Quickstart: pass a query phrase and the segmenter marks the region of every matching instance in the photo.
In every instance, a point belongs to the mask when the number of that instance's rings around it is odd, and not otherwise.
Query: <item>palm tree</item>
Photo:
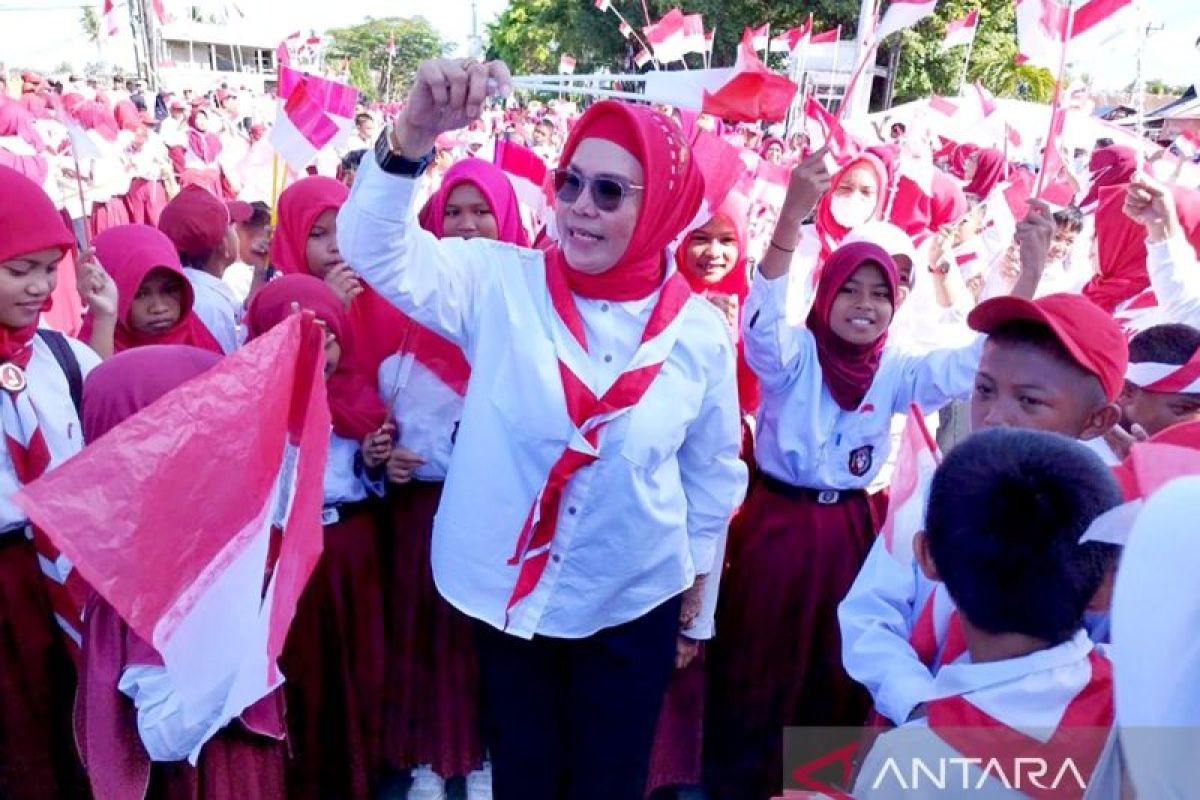
[[[980,80],[990,91],[999,96],[1014,97],[1025,100],[1042,103],[1049,102],[1054,95],[1055,79],[1049,70],[1024,64],[1016,64],[1014,60],[1002,51],[996,57],[972,63],[971,76]]]
[[[93,6],[84,6],[81,13],[80,24],[88,41],[96,45],[99,60],[103,62],[102,42],[100,28],[100,20]]]

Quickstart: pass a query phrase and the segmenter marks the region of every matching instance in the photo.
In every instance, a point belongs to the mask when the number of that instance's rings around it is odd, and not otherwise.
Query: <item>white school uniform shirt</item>
[[[1200,265],[1191,246],[1181,233],[1163,242],[1155,243],[1147,242],[1147,269],[1150,279],[1150,286],[1158,300],[1157,317],[1159,322],[1181,323],[1200,328]]]
[[[29,398],[37,411],[38,423],[50,454],[50,461],[47,471],[52,470],[80,451],[84,444],[81,429],[81,424],[71,399],[68,379],[41,335],[36,335],[33,341],[33,354],[25,371]],[[1,448],[3,468],[0,472],[0,530],[11,528],[27,521],[27,516],[11,500],[20,487],[8,448]],[[76,339],[67,338],[84,377],[101,362],[99,356],[86,345]]]
[[[193,288],[194,299],[193,310],[220,345],[223,351],[228,354],[236,350],[242,341],[242,336],[238,331],[243,307],[230,287],[218,278],[202,270],[190,268],[183,268]]]
[[[520,566],[508,565],[528,513],[573,430],[564,400],[554,336],[563,331],[547,292],[543,253],[491,241],[436,238],[416,224],[411,204],[420,182],[385,174],[367,157],[338,219],[340,252],[370,285],[412,318],[462,347],[471,365],[472,376],[434,530],[431,556],[434,578],[441,594],[464,613],[515,635],[578,638],[637,619],[690,586],[695,576],[716,570],[715,544],[745,494],[746,466],[739,460],[740,430],[733,341],[719,312],[701,297],[691,297],[666,335],[678,334],[660,372],[640,402],[608,424],[600,437],[600,460],[576,472],[565,489],[549,562],[535,589],[505,616]],[[591,354],[572,368],[599,396],[613,384],[630,361],[658,294],[639,301],[615,302],[576,298]]]
[[[426,461],[413,472],[414,479],[425,481],[444,481],[448,472],[452,453],[463,413],[464,399],[410,353],[389,356],[381,363],[378,373],[378,386],[384,403],[390,402],[392,415],[398,428],[397,445],[421,456]]]
[[[971,394],[984,339],[978,336],[966,347],[917,355],[902,354],[894,349],[885,349],[877,374],[857,410],[847,412],[837,405],[823,380],[812,332],[787,322],[788,276],[770,280],[757,273],[743,313],[743,335],[745,358],[760,379],[762,402],[758,415],[755,455],[760,468],[773,477],[789,484],[816,489],[849,490],[867,488],[887,459],[891,445],[890,430],[893,415],[906,413],[914,401],[927,413]]]
[[[1065,643],[1021,657],[982,664],[963,663],[944,666],[935,681],[936,698],[960,696],[1000,722],[1042,741],[1057,728],[1069,703],[1088,685],[1093,675],[1089,656],[1095,647],[1082,630]],[[864,760],[852,794],[858,800],[909,800],[913,798],[1024,798],[1030,796],[1007,786],[992,773],[984,777],[983,763],[962,764],[965,757],[931,730],[927,719],[921,717],[879,737]],[[1120,776],[1114,733],[1110,734],[1089,781],[1083,798],[1115,798],[1119,796]],[[941,764],[947,764],[945,789],[938,789],[926,774],[913,769],[916,759],[936,775]],[[1030,768],[1020,768],[1010,758],[1003,764],[1012,781],[1019,773],[1029,785]],[[1047,787],[1053,782],[1060,764],[1054,763],[1040,780]],[[1065,791],[1080,785],[1069,773],[1058,785]]]
[[[376,483],[369,480],[364,473],[359,460],[360,442],[345,438],[335,433],[331,433],[324,478],[324,502],[327,507],[336,504],[360,502],[367,499],[369,491],[377,496],[382,494],[382,482]]]

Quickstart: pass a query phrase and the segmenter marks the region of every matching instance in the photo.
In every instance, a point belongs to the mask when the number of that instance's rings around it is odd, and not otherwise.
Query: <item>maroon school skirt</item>
[[[865,492],[842,493],[837,503],[821,504],[811,491],[787,489],[760,475],[731,531],[726,571],[722,583],[716,621],[717,635],[710,646],[708,663],[707,780],[714,797],[756,800],[780,794],[782,778],[782,733],[784,726],[859,726],[870,708],[868,693],[844,672],[836,610],[859,572],[876,532],[872,504]]]
[[[702,779],[702,752],[705,700],[705,643],[701,643],[698,654],[686,668],[674,671],[667,688],[657,725],[648,774],[646,797],[661,788],[672,787],[699,786]]]
[[[384,751],[386,763],[399,770],[427,763],[442,777],[464,775],[482,766],[483,754],[480,714],[479,675],[472,622],[440,596],[433,581],[430,559],[432,524],[442,493],[442,483],[414,481],[396,489],[390,499],[390,528],[386,530],[383,547],[387,560],[387,673]]]
[[[197,765],[194,769],[185,761],[152,764],[147,800],[281,800],[288,796],[286,779],[287,743],[251,733],[234,722],[204,745]]]
[[[7,800],[75,800],[91,796],[76,749],[73,731],[73,708],[77,678],[60,628],[54,621],[44,581],[32,542],[18,531],[0,536],[0,798]]]
[[[288,769],[289,798],[356,800],[368,798],[378,773],[382,721],[384,620],[376,519],[368,503],[344,505],[342,520],[324,528],[324,552],[301,597],[281,661],[285,682],[288,736],[293,754]]]
[[[130,216],[123,197],[115,197],[101,203],[94,203],[88,221],[89,239],[92,240],[101,233],[111,228],[130,224]]]

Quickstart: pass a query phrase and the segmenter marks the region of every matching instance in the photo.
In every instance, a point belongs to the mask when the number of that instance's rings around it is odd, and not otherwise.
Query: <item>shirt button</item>
[[[572,506],[568,508],[568,513],[571,515],[575,515],[577,512],[577,508],[573,506]]]
[[[552,558],[553,562],[557,563],[561,562],[562,558],[561,555],[557,554],[552,554]]]
[[[610,306],[608,302],[603,302],[600,306],[600,311],[605,312],[609,311]]]
[[[603,360],[607,363],[610,363],[613,359],[612,355],[605,355]]]

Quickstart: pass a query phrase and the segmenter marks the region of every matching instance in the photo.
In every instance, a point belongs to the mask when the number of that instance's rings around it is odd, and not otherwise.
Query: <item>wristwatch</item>
[[[385,128],[378,138],[375,147],[375,157],[378,165],[385,173],[410,178],[420,177],[432,163],[435,151],[431,150],[418,159],[410,159],[398,150],[393,148],[390,128]]]

